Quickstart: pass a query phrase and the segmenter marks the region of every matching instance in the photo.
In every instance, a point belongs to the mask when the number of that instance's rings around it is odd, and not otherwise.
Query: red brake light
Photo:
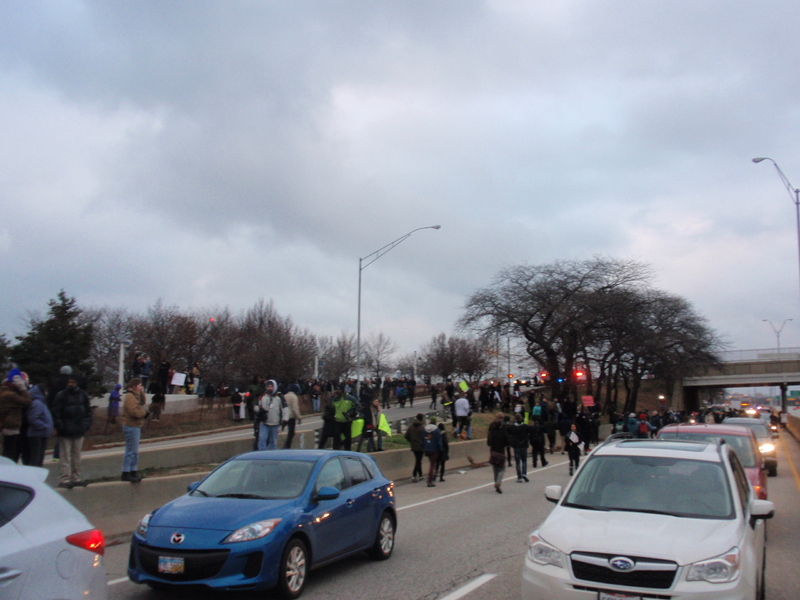
[[[66,541],[70,544],[97,554],[104,555],[105,542],[103,534],[99,529],[93,529],[66,536]]]

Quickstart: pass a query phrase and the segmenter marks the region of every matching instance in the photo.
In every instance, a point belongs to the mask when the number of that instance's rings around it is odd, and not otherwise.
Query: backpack
[[[638,426],[638,433],[642,434],[646,434],[649,432],[649,428],[647,422],[643,420],[640,420]]]

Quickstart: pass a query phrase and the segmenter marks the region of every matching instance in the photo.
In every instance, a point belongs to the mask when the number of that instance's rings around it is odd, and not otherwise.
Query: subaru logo
[[[609,560],[609,564],[612,569],[616,571],[622,572],[626,572],[632,570],[635,565],[634,561],[626,557],[615,557]]]
[[[185,537],[182,533],[173,533],[170,540],[172,544],[180,544],[184,541]]]

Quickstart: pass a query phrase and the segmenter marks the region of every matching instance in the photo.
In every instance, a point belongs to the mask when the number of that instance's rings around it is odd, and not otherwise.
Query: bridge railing
[[[721,352],[720,357],[723,362],[750,362],[765,361],[788,360],[796,360],[800,359],[800,347],[778,348],[757,349],[735,350]]]

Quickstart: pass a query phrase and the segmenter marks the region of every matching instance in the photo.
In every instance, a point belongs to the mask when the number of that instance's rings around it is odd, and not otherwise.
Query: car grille
[[[594,553],[576,553],[570,555],[573,574],[576,579],[606,584],[655,589],[669,589],[672,585],[678,568],[676,562],[640,557],[628,556],[635,564],[634,568],[628,571],[622,572],[614,570],[610,567],[608,561],[618,555]]]
[[[177,551],[171,548],[158,548],[141,545],[138,546],[139,558],[142,569],[149,574],[166,580],[177,581],[188,581],[206,579],[216,576],[224,564],[229,554],[229,550],[185,550]],[[180,557],[184,558],[184,573],[178,574],[162,573],[158,571],[158,556]]]

